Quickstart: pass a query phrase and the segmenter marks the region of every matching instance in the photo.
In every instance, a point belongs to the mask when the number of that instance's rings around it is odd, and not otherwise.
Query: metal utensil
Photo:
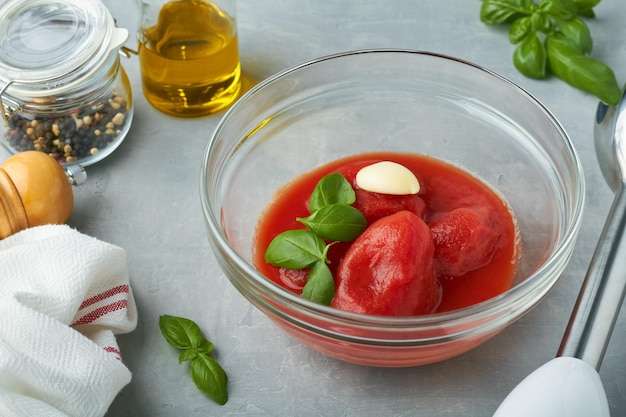
[[[494,417],[532,416],[537,417],[602,417],[610,415],[608,401],[598,373],[626,291],[626,152],[626,90],[619,104],[611,107],[601,102],[597,108],[594,133],[597,158],[606,181],[615,193],[613,202],[556,357],[526,377],[505,399],[495,413]]]

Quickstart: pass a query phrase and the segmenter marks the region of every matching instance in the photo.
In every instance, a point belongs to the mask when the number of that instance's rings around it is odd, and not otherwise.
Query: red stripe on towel
[[[121,353],[117,348],[110,346],[104,347],[104,349],[107,352],[115,354],[117,360],[122,361],[121,357]]]
[[[79,308],[79,310],[84,308],[88,306],[101,301],[113,295],[121,293],[129,293],[129,285],[121,285],[110,289],[105,292],[96,295],[82,302]]]
[[[98,308],[83,316],[75,322],[71,324],[72,327],[91,323],[104,316],[107,314],[123,309],[127,308],[127,300],[123,299]]]

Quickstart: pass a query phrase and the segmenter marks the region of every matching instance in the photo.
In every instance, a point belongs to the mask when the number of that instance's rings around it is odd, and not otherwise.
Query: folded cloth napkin
[[[115,335],[132,331],[136,325],[136,308],[129,283],[124,249],[85,235],[65,225],[46,225],[25,230],[0,241],[0,417],[48,417],[73,416],[80,417],[103,416],[118,393],[131,380],[131,373],[122,362]]]

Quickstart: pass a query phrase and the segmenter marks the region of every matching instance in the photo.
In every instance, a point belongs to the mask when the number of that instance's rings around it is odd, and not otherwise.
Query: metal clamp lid
[[[42,97],[49,96],[72,86],[78,80],[93,72],[109,55],[111,50],[120,46],[119,38],[127,39],[127,31],[122,29],[126,36],[118,34],[120,29],[116,28],[114,20],[106,6],[100,0],[7,0],[0,8],[0,85],[4,102],[7,96],[25,96]]]

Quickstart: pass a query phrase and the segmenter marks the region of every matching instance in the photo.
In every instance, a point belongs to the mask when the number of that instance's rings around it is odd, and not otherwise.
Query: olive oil
[[[213,113],[225,108],[237,99],[241,88],[241,77],[236,24],[235,20],[211,2],[200,0],[178,0],[166,3],[160,10],[157,24],[141,30],[139,37],[139,52],[143,91],[146,98],[151,104],[161,111],[178,116],[198,116]]]

